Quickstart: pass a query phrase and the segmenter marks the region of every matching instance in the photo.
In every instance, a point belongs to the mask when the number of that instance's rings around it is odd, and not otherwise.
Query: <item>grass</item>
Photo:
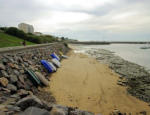
[[[0,32],[0,48],[5,47],[19,46],[23,45],[20,43],[24,41],[23,40],[17,37],[6,34],[7,33]],[[30,42],[26,41],[26,45],[34,45],[35,43]]]

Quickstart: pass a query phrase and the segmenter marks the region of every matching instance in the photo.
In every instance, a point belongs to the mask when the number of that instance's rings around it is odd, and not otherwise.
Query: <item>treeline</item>
[[[59,41],[57,37],[49,35],[44,35],[38,36],[31,33],[25,33],[21,30],[17,29],[19,28],[12,27],[6,28],[8,27],[1,27],[0,30],[10,35],[11,35],[21,38],[21,39],[29,41],[35,43],[39,44],[44,43],[48,43],[55,42]]]

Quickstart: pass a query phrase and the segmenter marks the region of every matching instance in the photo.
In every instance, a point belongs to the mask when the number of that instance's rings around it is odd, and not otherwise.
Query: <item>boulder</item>
[[[0,78],[0,84],[4,87],[6,87],[8,84],[8,79],[4,77]]]
[[[19,72],[23,74],[24,72],[25,74],[25,72],[22,68]]]
[[[12,84],[8,84],[7,87],[7,89],[11,90],[13,92],[17,91],[17,87]]]
[[[8,66],[14,69],[15,67],[13,63],[8,63]]]
[[[9,76],[5,70],[1,70],[1,76],[9,78]]]
[[[19,81],[17,81],[16,84],[17,88],[20,89],[25,89],[25,85]]]
[[[16,64],[14,64],[14,68],[17,69],[19,69],[19,66]]]
[[[59,108],[54,107],[51,111],[50,114],[51,115],[66,115],[64,110]]]
[[[123,115],[118,109],[114,109],[112,113],[114,115]]]
[[[26,76],[23,75],[19,75],[21,76],[18,76],[19,81],[24,84],[25,84],[24,77]]]
[[[95,114],[90,112],[79,110],[80,109],[76,109],[72,111],[71,110],[70,115],[93,115]]]
[[[14,74],[18,76],[20,75],[19,71],[15,70],[14,69]]]
[[[16,103],[17,107],[18,106],[23,110],[24,110],[29,107],[33,106],[38,107],[43,107],[43,105],[40,99],[39,100],[36,96],[32,95],[33,96],[28,96],[24,98],[23,98]]]
[[[19,112],[20,111],[20,107],[19,107],[12,105],[6,105],[6,108],[10,111]]]
[[[0,64],[0,70],[5,70],[6,69],[4,65],[1,63]]]
[[[13,83],[17,82],[18,80],[17,76],[15,75],[10,75],[10,82]]]
[[[17,115],[50,115],[50,113],[46,110],[35,107],[31,107],[27,108],[24,112],[22,112]]]
[[[53,113],[57,113],[58,112],[59,113],[60,111],[61,115],[66,114],[64,115],[68,115],[68,107],[60,105],[58,105],[54,104],[53,106],[54,110],[58,110],[57,111]]]
[[[22,98],[27,97],[25,96],[29,95],[29,92],[23,89],[20,89],[17,94]]]
[[[5,66],[8,62],[8,59],[4,58],[3,57],[2,61]]]
[[[2,111],[0,111],[0,115],[6,115],[6,113]]]
[[[0,90],[1,91],[5,91],[3,92],[9,93],[12,91],[6,88],[1,87]]]

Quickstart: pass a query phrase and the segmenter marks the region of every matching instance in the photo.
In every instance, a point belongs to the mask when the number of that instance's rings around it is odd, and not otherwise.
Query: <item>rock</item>
[[[1,70],[1,76],[9,78],[9,76],[5,70]]]
[[[9,56],[8,59],[10,62],[14,63],[15,62],[13,58]]]
[[[11,102],[8,104],[13,105],[17,104],[15,103],[17,102]]]
[[[8,84],[7,87],[7,89],[11,90],[13,92],[17,91],[17,87],[12,84]]]
[[[28,64],[32,65],[33,63],[32,62],[28,60]]]
[[[7,72],[10,76],[13,72],[13,69],[11,68],[7,68]]]
[[[0,79],[0,84],[4,87],[6,87],[8,85],[8,81],[7,78],[3,77],[1,78]]]
[[[50,113],[46,110],[35,107],[31,107],[27,108],[24,112],[19,113],[19,115],[50,115]]]
[[[17,88],[20,89],[25,89],[25,85],[22,83],[18,81],[17,82]]]
[[[9,61],[5,58],[3,58],[2,61],[5,66],[8,62]]]
[[[7,98],[3,96],[1,97],[0,98],[0,105],[1,103],[0,107],[0,111],[1,110],[5,107],[3,104],[6,100],[7,102]],[[1,106],[2,104],[4,106]]]
[[[6,113],[2,111],[0,111],[0,115],[6,115]]]
[[[118,81],[117,84],[123,86],[125,86],[125,84],[120,81]]]
[[[15,67],[13,63],[8,63],[8,66],[14,69]]]
[[[26,90],[31,90],[32,86],[33,86],[32,82],[28,79],[26,79],[26,81],[24,85]]]
[[[24,65],[27,67],[30,65],[26,62],[24,62]]]
[[[114,115],[123,115],[119,110],[115,109],[114,109],[112,113]]]
[[[12,105],[6,105],[6,108],[10,111],[19,112],[20,111],[20,107],[19,107]]]
[[[90,112],[79,110],[80,109],[76,109],[72,111],[70,111],[70,115],[93,115],[95,114]]]
[[[20,89],[17,94],[22,98],[27,97],[25,96],[29,95],[29,92],[23,89]]]
[[[68,115],[64,113],[66,112],[62,110],[64,109],[60,109],[55,107],[51,110],[50,115]]]
[[[18,78],[21,83],[25,84],[24,77],[25,76],[21,75],[19,76],[18,77]]]
[[[4,65],[1,63],[0,64],[0,70],[5,70],[6,69]]]
[[[17,76],[15,75],[10,75],[10,82],[13,83],[17,82],[18,80]]]
[[[61,114],[65,113],[63,114],[68,115],[68,107],[60,105],[55,105],[54,103],[53,108],[56,108],[53,110],[58,110],[56,111],[63,113]]]
[[[15,104],[20,107],[21,107],[22,110],[24,110],[29,107],[32,106],[39,107],[43,107],[43,105],[40,99],[39,100],[36,96],[32,95],[33,96],[28,96],[20,100]]]
[[[20,75],[19,71],[15,70],[14,69],[14,74],[18,76]]]
[[[20,73],[24,74],[22,73],[26,72],[22,69],[20,71]]]
[[[14,68],[17,69],[19,69],[19,66],[16,64],[14,64]]]
[[[4,91],[8,93],[12,92],[8,89],[6,88],[0,88],[0,91]]]
[[[7,111],[5,115],[14,115],[15,112],[13,111],[8,111],[8,113]]]
[[[9,97],[13,98],[18,98],[20,96],[18,94],[14,94]]]
[[[24,68],[25,68],[25,65],[23,64],[20,65]]]
[[[18,62],[22,63],[23,61],[21,57],[18,57]]]

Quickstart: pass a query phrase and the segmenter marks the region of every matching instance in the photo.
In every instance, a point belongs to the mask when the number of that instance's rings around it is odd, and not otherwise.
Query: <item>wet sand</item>
[[[107,65],[101,64],[94,59],[82,54],[78,54],[71,52],[70,51],[69,57],[70,55],[69,59],[66,59],[61,62],[62,63],[62,67],[58,69],[58,71],[57,72],[52,74],[50,82],[50,87],[49,87],[44,90],[51,91],[57,102],[59,104],[68,106],[77,107],[84,110],[90,111],[96,113],[102,113],[103,115],[107,115],[115,109],[119,109],[121,112],[132,113],[132,115],[134,115],[138,112],[145,111],[150,114],[150,108],[147,103],[143,102],[128,94],[125,87],[124,87],[117,85],[117,81],[120,77],[110,69],[109,69]]]

